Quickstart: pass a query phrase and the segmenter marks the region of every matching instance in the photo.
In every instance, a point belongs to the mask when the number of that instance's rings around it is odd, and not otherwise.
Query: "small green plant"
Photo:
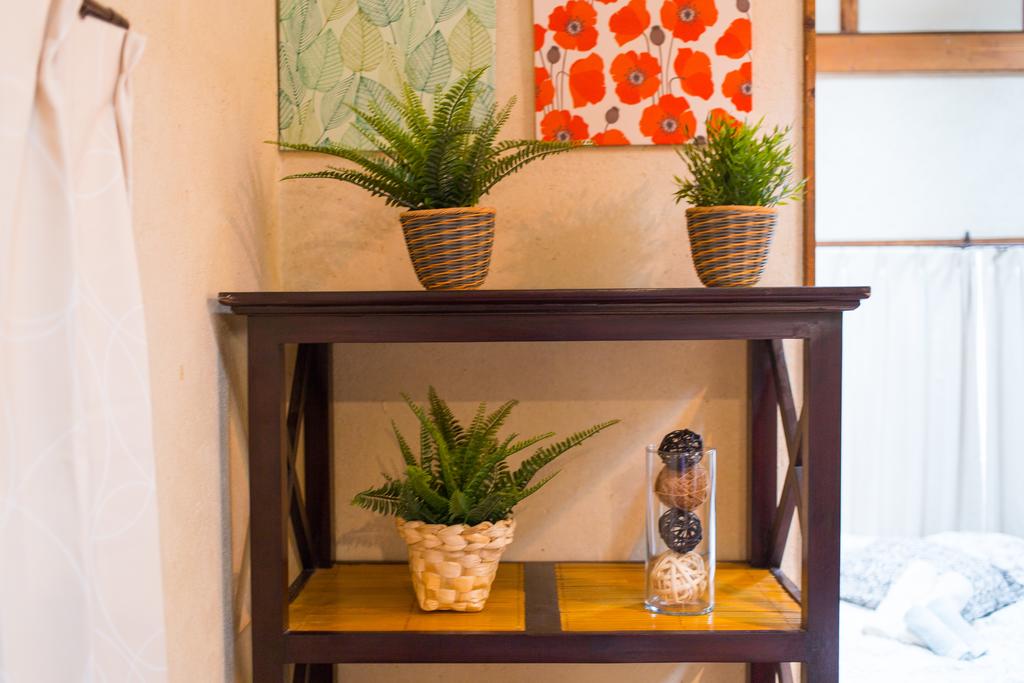
[[[368,109],[353,109],[357,115],[353,125],[376,149],[368,151],[334,144],[312,145],[276,142],[282,148],[328,154],[356,163],[360,170],[330,167],[322,171],[290,175],[283,179],[326,178],[351,183],[385,199],[387,204],[412,209],[435,209],[473,206],[499,182],[534,161],[578,147],[581,143],[531,140],[497,140],[497,136],[509,119],[515,98],[499,109],[495,102],[474,120],[473,112],[478,98],[478,83],[486,69],[477,69],[466,74],[444,92],[439,89],[434,97],[435,106],[431,117],[413,88],[405,83],[401,99],[388,92],[385,106],[375,101],[370,101]]]
[[[761,132],[763,120],[753,125],[740,122],[709,118],[707,122],[707,140],[686,145],[678,152],[693,177],[688,180],[675,177],[679,189],[675,194],[677,202],[684,201],[695,207],[725,206],[729,205],[770,207],[784,204],[789,200],[798,200],[803,194],[805,181],[793,182],[792,146],[786,141],[792,128],[774,128],[769,132]]]
[[[548,433],[517,441],[517,433],[500,439],[497,433],[518,401],[509,401],[489,414],[482,402],[468,428],[461,425],[448,406],[431,387],[428,395],[429,407],[425,409],[402,395],[420,423],[418,460],[394,422],[393,427],[405,465],[405,477],[398,479],[385,475],[385,484],[356,494],[351,504],[382,514],[434,524],[476,524],[486,521],[496,522],[506,518],[516,504],[537,491],[555,476],[556,472],[532,483],[540,470],[570,449],[619,421],[614,420],[598,424],[574,434],[559,442],[539,448],[512,472],[508,462],[509,457],[555,435]]]

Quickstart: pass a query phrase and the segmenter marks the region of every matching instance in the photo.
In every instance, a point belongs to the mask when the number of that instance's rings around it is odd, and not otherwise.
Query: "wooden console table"
[[[793,680],[788,662],[801,662],[804,682],[838,682],[839,589],[840,413],[842,313],[856,308],[869,294],[868,288],[801,288],[392,292],[224,293],[219,302],[248,317],[248,365],[254,681],[258,683],[282,683],[291,663],[294,682],[321,683],[334,680],[333,662],[748,662],[751,683]],[[606,341],[615,340],[749,340],[750,544],[748,563],[720,565],[716,612],[706,617],[678,618],[650,615],[642,609],[642,569],[633,563],[504,563],[487,609],[477,615],[416,613],[403,566],[335,563],[333,555],[331,413],[332,343]],[[782,339],[804,339],[804,409],[798,413],[782,348]],[[802,569],[798,587],[779,571],[783,550],[794,514],[802,529]],[[780,414],[790,458],[781,493],[777,495],[777,426]],[[299,579],[289,587],[287,549],[290,525],[302,567]],[[286,345],[297,345],[291,387],[286,387]],[[296,467],[299,444],[304,443],[303,473]]]

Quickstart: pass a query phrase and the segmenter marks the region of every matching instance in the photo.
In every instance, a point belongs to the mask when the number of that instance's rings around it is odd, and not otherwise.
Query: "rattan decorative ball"
[[[658,557],[651,568],[650,581],[653,591],[665,605],[674,605],[695,602],[704,594],[708,584],[708,571],[703,559],[699,554],[692,552],[681,554],[671,551],[667,551]]]
[[[695,549],[703,539],[703,529],[699,517],[690,511],[675,508],[671,508],[661,515],[659,522],[659,531],[662,539],[668,547],[679,553],[687,553]]]
[[[706,501],[708,496],[710,480],[706,470],[700,466],[680,471],[667,466],[660,471],[655,483],[655,492],[661,502],[668,507],[690,511],[694,510]]]
[[[693,467],[703,459],[703,441],[700,435],[688,429],[672,431],[664,437],[659,447],[659,456],[667,466],[679,469],[686,467]]]

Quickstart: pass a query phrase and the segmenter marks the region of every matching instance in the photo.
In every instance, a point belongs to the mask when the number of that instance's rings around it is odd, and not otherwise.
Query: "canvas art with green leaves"
[[[494,66],[495,0],[279,0],[279,138],[282,142],[314,145],[332,143],[363,148],[371,147],[352,124],[355,109],[367,111],[373,103],[387,110],[394,105],[386,93],[402,94],[402,83],[409,83],[429,108],[436,89],[444,89],[469,71]],[[493,100],[493,67],[481,85],[479,105],[484,112]]]

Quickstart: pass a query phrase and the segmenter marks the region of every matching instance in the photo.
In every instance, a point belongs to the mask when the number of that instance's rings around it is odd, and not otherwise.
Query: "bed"
[[[960,661],[936,656],[927,649],[876,636],[863,634],[863,627],[873,614],[873,610],[843,601],[840,608],[840,679],[842,683],[1013,683],[1024,683],[1024,600],[1020,600],[975,621],[974,625],[988,645],[988,654],[972,661]],[[942,534],[941,539],[948,543],[965,543],[977,553],[1000,554],[1007,544],[990,535]],[[849,549],[862,547],[866,539],[844,539],[844,562]],[[980,536],[989,536],[987,542],[977,542]],[[1000,558],[989,558],[995,563]]]

